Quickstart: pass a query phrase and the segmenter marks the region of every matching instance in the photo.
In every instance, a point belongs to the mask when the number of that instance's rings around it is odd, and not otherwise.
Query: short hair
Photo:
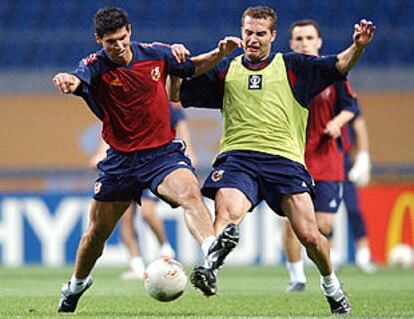
[[[311,25],[312,26],[316,29],[318,37],[320,38],[321,37],[321,33],[320,28],[318,24],[315,20],[309,19],[301,19],[303,20],[298,20],[294,22],[290,25],[289,32],[290,36],[292,36],[292,32],[295,27],[299,27]]]
[[[101,38],[102,38],[109,33],[113,32],[123,27],[129,28],[130,23],[129,22],[127,13],[123,9],[115,7],[106,7],[97,11],[94,19],[96,34]]]
[[[272,8],[265,6],[258,6],[254,7],[250,7],[245,10],[242,16],[241,21],[241,25],[243,26],[245,18],[246,17],[248,16],[254,19],[265,19],[269,18],[271,20],[271,24],[270,28],[273,32],[276,28],[277,18],[277,14]]]

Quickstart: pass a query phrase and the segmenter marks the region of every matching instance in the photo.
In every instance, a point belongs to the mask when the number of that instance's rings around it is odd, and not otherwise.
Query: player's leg
[[[304,267],[302,258],[301,254],[302,246],[300,242],[296,236],[290,224],[289,220],[285,218],[283,223],[282,238],[282,243],[284,250],[286,258],[286,264],[290,279],[290,282],[286,290],[288,292],[300,292],[305,290],[306,282],[306,277],[304,271]]]
[[[210,242],[210,244],[215,240],[212,218],[202,198],[198,182],[194,174],[189,169],[183,168],[178,168],[167,175],[164,179],[158,186],[157,192],[169,202],[177,206],[182,206],[184,210],[184,217],[186,225],[190,232],[200,245],[204,245],[207,238]]]
[[[102,254],[104,247],[106,241],[109,237],[120,218],[130,204],[130,201],[108,202],[93,200],[91,206],[89,218],[89,227],[82,237],[78,248],[74,273],[71,279],[62,289],[61,294],[61,298],[58,309],[59,312],[74,312],[78,301],[81,296],[92,283],[91,271],[97,260]]]
[[[367,273],[372,273],[376,271],[376,267],[371,258],[371,253],[364,220],[361,212],[358,198],[357,191],[353,183],[346,181],[344,184],[344,202],[346,207],[348,219],[353,233],[356,244],[356,248],[355,261],[358,267],[363,271]]]
[[[138,237],[137,233],[134,226],[134,222],[136,213],[136,207],[137,205],[135,201],[131,202],[131,203],[122,217],[121,222],[121,235],[122,239],[128,250],[129,255],[130,259],[129,264],[130,269],[122,274],[122,280],[142,280],[144,276],[145,266],[141,255],[139,250]]]
[[[210,249],[215,243],[216,239],[211,216],[202,198],[197,179],[190,170],[183,168],[179,168],[167,175],[157,189],[158,193],[169,202],[177,206],[182,206],[184,210],[184,217],[186,225],[190,232],[201,246],[205,259],[209,261]],[[200,289],[207,296],[215,295],[217,290],[216,281],[216,277],[213,271],[209,269],[203,269],[203,272],[199,274],[200,276],[199,280],[194,281],[193,276],[191,277],[193,285]]]
[[[338,279],[333,270],[329,255],[329,244],[327,239],[319,232],[316,221],[313,204],[309,193],[300,193],[298,194],[292,194],[283,196],[281,203],[281,207],[284,213],[288,218],[297,237],[305,247],[309,257],[316,265],[321,275],[321,287],[330,305],[332,313],[349,313],[351,309],[346,296],[342,290]]]
[[[221,188],[217,190],[215,197],[215,203],[216,217],[214,223],[214,227],[216,234],[220,234],[227,225],[232,224],[239,225],[244,218],[249,209],[252,205],[250,201],[243,192],[238,189],[234,188]]]
[[[236,189],[224,188],[226,189],[220,189],[216,192],[215,199],[216,218],[215,219],[214,228],[217,235],[217,239],[209,249],[204,265],[194,268],[190,278],[193,285],[203,291],[206,296],[210,296],[215,294],[217,289],[215,283],[218,269],[223,265],[225,259],[236,246],[239,240],[239,231],[238,226],[243,219],[251,205],[250,201],[247,198],[240,190]]]
[[[161,257],[173,258],[175,257],[175,253],[170,244],[167,238],[165,231],[163,222],[156,212],[157,202],[158,204],[159,200],[150,190],[145,190],[141,199],[141,213],[143,218],[147,223],[150,227],[156,236],[161,247],[160,252]]]

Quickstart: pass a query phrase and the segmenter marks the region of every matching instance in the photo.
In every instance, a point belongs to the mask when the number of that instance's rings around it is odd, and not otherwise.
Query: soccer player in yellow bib
[[[330,262],[328,241],[318,230],[312,201],[313,181],[304,164],[305,135],[308,116],[308,104],[313,97],[335,81],[346,78],[346,74],[354,65],[372,39],[374,27],[372,22],[364,20],[354,26],[353,44],[336,56],[317,57],[296,53],[273,53],[270,48],[276,37],[276,13],[269,7],[259,6],[249,8],[243,13],[241,30],[244,49],[242,54],[224,59],[214,69],[200,77],[184,80],[181,87],[181,103],[186,106],[221,108],[223,123],[220,151],[213,165],[213,170],[205,182],[202,190],[203,194],[215,200],[216,217],[214,225],[217,234],[229,228],[228,239],[233,234],[238,235],[237,225],[242,221],[245,215],[263,200],[277,213],[288,218],[297,236],[305,247],[308,255],[315,263],[321,273],[321,288],[330,305],[332,313],[350,313],[351,307]],[[190,281],[207,295],[211,295],[211,287],[216,281],[215,269],[206,263],[193,270]],[[228,250],[233,249],[235,245],[229,239]]]

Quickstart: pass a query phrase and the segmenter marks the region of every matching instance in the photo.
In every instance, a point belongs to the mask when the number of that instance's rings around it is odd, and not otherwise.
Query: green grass
[[[289,294],[283,293],[288,281],[286,272],[284,268],[257,267],[241,268],[224,267],[220,275],[219,290],[218,296],[207,299],[190,286],[183,296],[174,302],[166,303],[157,302],[146,295],[141,282],[124,282],[119,279],[121,269],[98,269],[94,271],[95,283],[80,301],[76,314],[56,314],[56,307],[59,300],[59,290],[62,283],[69,278],[72,268],[50,269],[35,267],[14,269],[0,268],[0,318],[155,318],[270,318],[329,317],[330,313],[326,302],[319,289],[319,278],[314,268],[307,268],[308,280],[307,291],[303,293]],[[382,269],[372,275],[366,275],[353,267],[346,267],[340,271],[340,278],[345,284],[345,289],[349,293],[354,313],[346,318],[414,318],[414,270]]]

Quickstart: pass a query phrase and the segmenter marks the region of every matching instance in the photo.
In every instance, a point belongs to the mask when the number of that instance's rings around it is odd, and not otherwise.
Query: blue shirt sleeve
[[[307,107],[311,100],[324,89],[336,81],[346,79],[346,74],[341,74],[336,68],[337,55],[331,56],[319,57],[291,52],[283,55],[288,74],[292,74],[290,81],[293,77],[296,80],[290,82],[294,95],[298,102],[305,107]]]
[[[100,67],[99,58],[98,54],[95,53],[80,61],[78,68],[74,71],[70,73],[77,77],[81,80],[81,83],[77,89],[73,94],[83,98],[91,110],[98,118],[102,120],[104,115],[103,108],[97,101],[95,97],[94,88],[93,90],[94,80],[101,74]]]
[[[231,61],[235,57],[229,57],[224,59],[209,71],[198,77],[189,79],[189,78],[184,79],[182,84],[180,97],[183,107],[195,107],[202,108],[221,109],[224,95],[224,79]]]
[[[190,77],[194,74],[195,70],[194,64],[189,57],[183,62],[180,63],[176,61],[175,57],[173,56],[171,46],[163,44],[154,44],[153,47],[161,51],[164,58],[167,64],[167,73],[181,78]]]
[[[99,57],[97,53],[94,53],[83,59],[79,62],[78,68],[70,74],[77,76],[83,83],[89,86],[92,84],[92,80],[100,74],[100,69],[98,61]]]
[[[342,111],[349,111],[355,114],[357,117],[359,113],[359,107],[355,96],[352,91],[348,81],[341,80],[343,81],[338,81],[334,83],[334,85],[336,92],[336,97],[335,110],[337,115]]]

